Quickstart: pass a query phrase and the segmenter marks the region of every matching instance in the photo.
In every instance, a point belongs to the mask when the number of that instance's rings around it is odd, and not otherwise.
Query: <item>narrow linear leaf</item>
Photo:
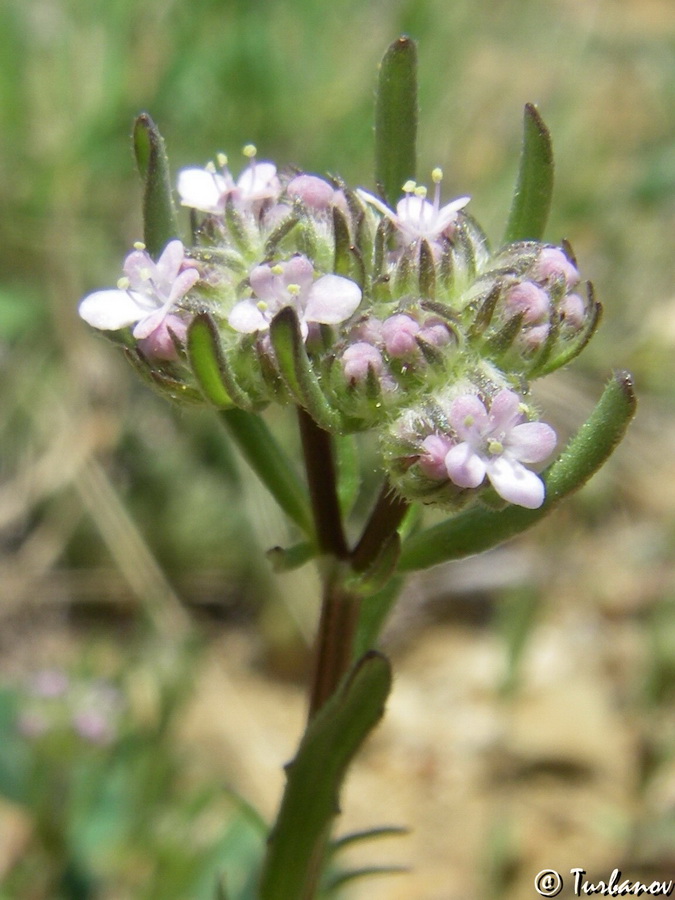
[[[349,882],[366,877],[399,874],[406,874],[410,872],[410,867],[393,865],[383,865],[381,866],[368,866],[343,872],[333,877],[329,882],[324,889],[329,896]]]
[[[306,489],[291,462],[261,417],[236,408],[221,411],[220,416],[230,435],[237,445],[248,463],[284,511],[309,537],[313,537],[313,522]]]
[[[498,511],[475,507],[433,527],[414,534],[404,543],[398,568],[400,572],[423,569],[445,561],[457,559],[484,551],[526,530],[545,516],[564,498],[581,487],[603,464],[621,440],[636,408],[632,377],[628,372],[616,373],[609,383],[590,417],[570,442],[561,456],[542,476],[546,485],[546,498],[541,508],[532,510],[514,506]]]
[[[400,196],[403,183],[416,177],[416,145],[418,109],[417,104],[417,52],[415,42],[405,35],[390,45],[381,62],[376,97],[375,124],[375,178],[380,192],[389,205],[393,207]]]
[[[357,658],[377,645],[379,635],[390,612],[394,605],[403,586],[404,581],[402,577],[394,576],[388,584],[377,593],[367,598],[361,605],[358,625],[354,645],[354,657]]]
[[[263,869],[259,894],[260,900],[286,900],[303,897],[313,877],[318,852],[323,853],[323,842],[317,843],[317,837],[327,835],[333,819],[339,810],[339,793],[348,767],[363,742],[381,718],[391,686],[391,670],[388,660],[379,653],[372,652],[365,655],[354,667],[331,698],[321,709],[307,727],[295,758],[287,767],[287,782],[278,817],[268,842],[268,852]]]
[[[335,840],[331,844],[331,853],[335,854],[339,852],[344,848],[363,841],[395,836],[404,836],[409,834],[409,829],[401,826],[381,826],[361,831],[349,833]]]
[[[168,242],[178,236],[178,228],[175,208],[173,200],[169,165],[163,138],[150,116],[145,112],[136,118],[133,131],[133,146],[138,169],[144,184],[143,209],[144,231],[144,242],[148,252],[153,259],[157,259]]]
[[[233,407],[234,403],[223,382],[220,369],[220,358],[222,354],[220,348],[220,343],[213,320],[206,314],[198,314],[193,320],[188,328],[187,341],[187,351],[192,370],[206,398],[217,407],[226,409]]]
[[[554,162],[550,134],[537,109],[533,104],[525,104],[524,116],[523,144],[521,154],[519,172],[503,243],[525,240],[542,240],[550,209],[553,187]]]
[[[309,414],[320,427],[329,432],[340,431],[342,424],[341,417],[329,405],[323,393],[306,351],[296,312],[292,307],[283,307],[270,323],[270,337],[281,374],[288,388],[298,402]]]

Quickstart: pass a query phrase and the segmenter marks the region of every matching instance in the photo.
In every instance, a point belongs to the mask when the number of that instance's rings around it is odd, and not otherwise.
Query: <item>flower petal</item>
[[[547,424],[540,422],[529,422],[518,425],[511,429],[505,441],[508,453],[518,460],[524,463],[535,463],[544,460],[555,448],[557,441],[557,435],[553,428]]]
[[[445,456],[445,466],[450,480],[459,487],[474,488],[479,486],[484,479],[486,472],[486,464],[482,457],[475,452],[469,443],[463,442],[451,448]]]
[[[116,289],[110,289],[95,292],[84,298],[79,305],[78,310],[80,317],[93,327],[102,330],[117,330],[133,324],[148,314],[147,305],[143,302],[144,298],[133,292]]]
[[[190,207],[204,212],[217,213],[223,211],[223,198],[228,191],[227,181],[219,174],[205,169],[193,168],[183,169],[179,174],[177,186],[182,205]]]
[[[254,333],[254,332],[268,329],[269,325],[263,314],[257,306],[255,302],[249,299],[240,302],[235,305],[229,314],[228,321],[231,327],[237,331],[243,333]]]
[[[277,197],[281,188],[276,173],[276,167],[272,162],[256,161],[242,172],[237,181],[237,188],[244,199],[251,201]]]
[[[507,389],[501,389],[497,394],[492,401],[490,408],[489,419],[489,428],[490,432],[501,432],[508,431],[514,427],[523,417],[520,407],[521,400],[519,396],[514,392]]]
[[[537,474],[527,469],[516,460],[511,458],[505,453],[488,461],[487,466],[487,475],[492,485],[501,497],[511,503],[530,509],[537,509],[542,505],[545,495],[545,487],[543,482]]]
[[[176,279],[180,270],[184,257],[185,250],[182,241],[176,239],[168,242],[163,251],[156,264],[157,277],[162,285],[171,285]]]
[[[354,282],[344,277],[332,274],[328,274],[318,279],[310,289],[305,310],[304,317],[308,322],[316,322],[324,324],[338,324],[350,317],[360,304],[362,295],[359,286]]]
[[[450,407],[448,418],[450,424],[462,440],[478,443],[482,442],[482,434],[488,426],[488,415],[484,405],[476,395],[466,394],[455,399]]]

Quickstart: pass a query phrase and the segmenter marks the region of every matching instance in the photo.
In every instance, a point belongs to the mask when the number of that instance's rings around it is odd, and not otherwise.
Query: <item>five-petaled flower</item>
[[[177,186],[182,205],[205,212],[215,214],[222,214],[229,196],[241,208],[254,209],[267,200],[276,200],[281,190],[276,167],[272,162],[256,160],[256,148],[252,145],[247,145],[244,149],[244,155],[250,159],[250,163],[242,172],[236,182],[231,174],[227,162],[227,157],[221,154],[218,158],[220,171],[211,163],[205,168],[186,168],[179,173]]]
[[[355,282],[347,278],[333,274],[326,274],[314,280],[314,267],[307,257],[299,254],[286,261],[272,265],[266,264],[255,267],[248,278],[254,296],[238,302],[231,311],[228,320],[232,328],[241,333],[253,333],[267,330],[273,317],[284,307],[291,307],[296,311],[303,337],[307,337],[310,323],[333,325],[341,323],[350,317],[361,303],[362,291]]]
[[[516,393],[503,388],[494,398],[488,411],[478,396],[469,394],[458,397],[450,406],[447,420],[460,441],[447,451],[444,461],[448,476],[455,485],[465,488],[476,488],[482,484],[486,476],[499,495],[510,503],[533,509],[542,506],[545,494],[544,483],[538,475],[523,465],[543,461],[553,450],[557,441],[555,430],[545,423],[525,421],[520,399]]]
[[[125,258],[124,276],[118,283],[118,288],[94,292],[79,302],[79,315],[92,327],[102,330],[117,330],[133,325],[133,336],[149,355],[164,359],[175,359],[176,351],[170,332],[182,339],[185,333],[185,323],[172,312],[199,279],[199,272],[191,261],[185,259],[185,250],[181,240],[171,240],[155,263],[141,243]]]
[[[426,199],[427,189],[410,181],[403,186],[404,196],[397,204],[395,213],[378,198],[362,189],[357,192],[362,199],[374,207],[393,222],[401,244],[405,246],[426,240],[434,250],[439,251],[444,238],[450,238],[459,213],[469,202],[469,197],[458,198],[443,206],[440,205],[440,186],[442,179],[442,171],[438,167],[432,171],[432,179],[435,184],[433,203]]]

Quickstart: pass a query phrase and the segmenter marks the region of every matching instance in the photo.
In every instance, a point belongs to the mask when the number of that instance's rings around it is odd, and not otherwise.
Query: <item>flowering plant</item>
[[[529,393],[529,382],[566,364],[582,350],[598,326],[600,307],[589,284],[583,284],[571,247],[542,242],[552,191],[551,137],[535,107],[526,106],[521,166],[503,243],[494,251],[471,213],[468,196],[441,203],[442,170],[432,171],[433,197],[416,179],[416,48],[403,37],[386,52],[379,75],[376,115],[376,193],[258,159],[252,144],[243,149],[248,162],[236,179],[224,154],[202,168],[183,169],[178,178],[179,202],[190,210],[191,237],[188,246],[181,240],[163,141],[150,117],[141,114],[134,129],[134,146],[144,185],[145,235],[124,262],[124,275],[115,289],[94,292],[80,303],[80,315],[93,327],[109,332],[144,378],[175,401],[206,403],[216,409],[238,446],[302,536],[293,548],[275,548],[270,559],[282,570],[316,559],[324,587],[307,728],[295,757],[259,878],[259,898],[313,898],[321,890],[341,784],[352,757],[382,715],[391,680],[389,662],[376,648],[378,633],[407,572],[484,550],[532,525],[597,471],[622,436],[636,404],[629,374],[614,375],[590,419],[557,459],[541,470],[558,445],[555,430],[541,419]],[[335,449],[344,436],[366,431],[377,436],[382,477],[381,492],[353,545],[346,537],[347,506],[335,462]],[[272,403],[296,410],[302,443],[305,481],[270,432],[260,413]],[[442,523],[424,530],[414,512],[420,503],[439,506],[450,514]]]

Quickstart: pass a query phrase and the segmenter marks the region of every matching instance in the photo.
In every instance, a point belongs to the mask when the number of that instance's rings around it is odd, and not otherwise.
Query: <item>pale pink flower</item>
[[[415,337],[420,331],[420,324],[409,316],[402,314],[396,314],[386,319],[382,325],[382,339],[387,353],[392,357],[404,357],[419,350]]]
[[[177,186],[182,205],[212,214],[223,214],[229,196],[238,206],[254,209],[265,201],[277,199],[281,191],[276,167],[271,161],[257,161],[255,148],[250,145],[244,148],[244,154],[250,158],[249,166],[245,168],[236,181],[231,174],[224,156],[219,157],[221,167],[219,172],[212,163],[205,168],[185,168],[179,173]]]
[[[557,439],[554,430],[546,423],[525,421],[518,394],[504,388],[494,397],[489,412],[477,395],[462,395],[453,402],[448,413],[448,421],[460,441],[446,453],[445,463],[448,476],[453,483],[462,488],[475,488],[481,485],[486,476],[501,497],[511,503],[532,509],[540,507],[544,501],[545,487],[540,477],[522,464],[542,462],[554,449]]]
[[[170,315],[178,303],[189,291],[199,279],[199,273],[192,262],[185,259],[185,249],[180,239],[168,243],[156,263],[140,245],[126,257],[123,277],[116,288],[94,292],[83,299],[79,306],[79,315],[92,327],[102,330],[117,330],[133,325],[133,336],[139,341],[148,341],[147,348],[155,351],[152,355],[170,359],[176,357],[175,348],[168,334],[169,327],[180,337],[185,327],[176,316]]]
[[[242,333],[253,333],[267,330],[272,319],[283,307],[292,307],[297,313],[303,337],[307,337],[310,323],[333,325],[341,323],[350,317],[361,303],[362,291],[355,282],[347,278],[333,274],[324,275],[314,280],[314,266],[305,256],[297,255],[287,261],[273,265],[265,264],[254,268],[249,278],[253,296],[236,304],[229,315],[228,321],[232,328]]]
[[[426,199],[427,192],[425,188],[410,181],[403,186],[405,195],[397,204],[395,212],[374,195],[362,190],[357,191],[360,197],[392,221],[398,233],[400,242],[407,245],[426,240],[433,247],[445,237],[449,237],[457,220],[458,214],[469,202],[469,197],[458,198],[443,206],[440,205],[440,185],[442,178],[441,169],[435,169],[432,174],[435,185],[434,197],[432,202]]]
[[[572,263],[561,249],[557,247],[546,246],[540,251],[531,276],[541,283],[562,278],[568,288],[572,288],[579,282],[580,276],[576,266]]]

